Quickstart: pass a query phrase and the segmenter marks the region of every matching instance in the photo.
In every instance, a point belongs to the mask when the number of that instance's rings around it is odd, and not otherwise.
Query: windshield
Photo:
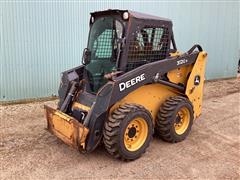
[[[107,58],[108,60],[116,58],[113,56],[115,55],[113,51],[117,49],[117,39],[122,37],[122,28],[123,28],[120,22],[111,17],[102,17],[104,18],[97,19],[95,23],[92,26],[90,33],[88,45],[88,48],[91,53],[91,60],[102,60]]]
[[[96,20],[92,26],[90,31],[88,45],[88,49],[90,53],[90,63],[85,67],[88,71],[91,91],[96,92],[103,85],[107,82],[104,78],[104,75],[113,71],[116,69],[116,62],[120,48],[120,44],[118,40],[122,38],[123,28],[121,22],[117,20],[113,17],[103,17]]]

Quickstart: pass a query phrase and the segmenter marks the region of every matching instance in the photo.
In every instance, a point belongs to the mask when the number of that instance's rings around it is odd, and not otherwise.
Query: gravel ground
[[[101,146],[92,153],[86,155],[78,153],[78,151],[69,147],[46,131],[46,122],[43,109],[44,104],[55,106],[57,101],[39,102],[14,105],[0,106],[0,160],[0,179],[70,179],[99,178],[103,179],[107,178],[114,179],[145,178],[174,179],[193,179],[197,178],[204,179],[240,179],[240,91],[240,78],[236,79],[210,82],[206,83],[204,91],[204,102],[202,115],[199,119],[195,121],[191,132],[189,136],[185,141],[175,144],[170,144],[155,138],[146,152],[140,159],[130,162],[123,162],[112,158],[108,155],[103,146]]]

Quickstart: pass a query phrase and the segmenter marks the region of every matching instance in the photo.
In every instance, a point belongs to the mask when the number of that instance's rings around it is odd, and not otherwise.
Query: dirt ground
[[[85,155],[78,153],[78,151],[69,147],[53,136],[45,130],[46,124],[43,108],[43,104],[56,105],[56,101],[40,102],[16,105],[0,106],[0,158],[1,160],[0,179],[82,179],[86,178],[90,179],[94,178],[109,179],[128,179],[132,178],[137,179],[141,178],[144,179],[193,179],[197,178],[202,179],[240,179],[240,78],[236,79],[211,82],[206,82],[204,93],[204,102],[202,115],[194,124],[191,132],[189,136],[185,141],[175,144],[170,144],[155,138],[146,152],[140,159],[130,162],[123,162],[112,158],[108,155],[103,146],[101,146],[92,153]]]

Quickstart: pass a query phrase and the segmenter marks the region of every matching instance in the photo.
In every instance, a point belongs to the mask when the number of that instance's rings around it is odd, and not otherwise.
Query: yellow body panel
[[[139,104],[145,107],[151,114],[155,122],[155,120],[161,104],[169,97],[172,96],[176,96],[178,92],[174,92],[173,89],[163,85],[155,83],[156,84],[153,84],[145,85],[132,92],[125,97],[114,105],[110,110],[110,113],[121,105],[127,103],[132,103]]]
[[[200,52],[194,65],[190,65],[184,66],[180,68],[175,69],[167,73],[169,80],[170,81],[177,84],[181,83],[186,86],[185,94],[182,94],[176,90],[167,86],[162,85],[157,83],[153,84],[145,85],[132,92],[125,97],[114,105],[112,107],[110,110],[110,113],[118,107],[123,104],[128,103],[134,103],[139,104],[145,107],[151,114],[154,121],[155,121],[158,112],[161,105],[167,98],[171,96],[182,95],[186,95],[192,103],[194,111],[194,118],[198,117],[201,113],[201,109],[203,92],[204,77],[205,71],[206,56],[207,56],[206,52]],[[201,80],[199,85],[194,85],[194,79],[196,75],[199,75]],[[180,55],[179,51],[171,55],[173,56]]]
[[[187,65],[189,66],[184,66],[180,68],[178,68],[168,72],[167,75],[168,79],[169,77],[169,81],[170,81],[177,84],[180,83],[185,85],[187,82],[186,83],[187,79],[187,78],[190,73],[192,69],[193,65]]]
[[[204,52],[200,52],[198,56],[188,80],[185,93],[188,97],[189,99],[192,103],[194,111],[194,116],[195,118],[199,116],[200,116],[202,108],[203,89],[204,82],[205,78],[205,70],[207,55],[207,53],[203,51]],[[194,79],[196,75],[199,75],[200,77],[200,84],[198,85],[194,85]]]

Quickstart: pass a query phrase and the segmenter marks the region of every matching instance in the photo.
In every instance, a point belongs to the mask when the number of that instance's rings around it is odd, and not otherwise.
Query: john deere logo
[[[129,80],[125,82],[120,83],[119,86],[120,91],[122,91],[126,89],[131,87],[132,86],[133,86],[138,83],[144,80],[145,80],[145,74],[144,73],[140,75]]]
[[[196,85],[196,86],[200,84],[200,76],[198,75],[196,75],[194,79],[194,85]]]

